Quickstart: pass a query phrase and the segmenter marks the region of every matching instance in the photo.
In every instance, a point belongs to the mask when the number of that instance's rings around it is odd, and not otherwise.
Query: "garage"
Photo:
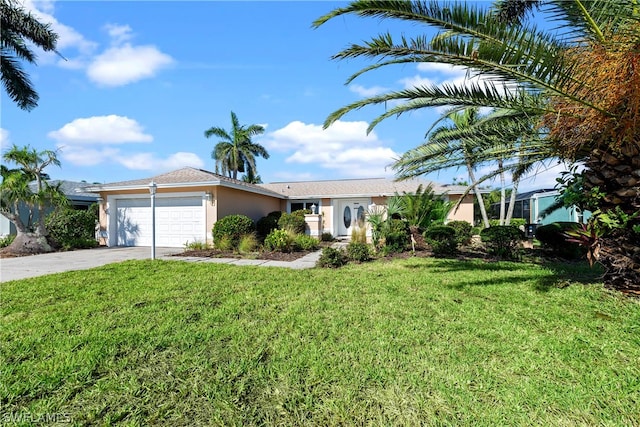
[[[156,246],[163,247],[183,247],[186,242],[206,241],[205,216],[205,210],[202,197],[156,197]],[[144,198],[125,198],[116,200],[116,241],[118,246],[152,246],[152,218],[150,197]]]

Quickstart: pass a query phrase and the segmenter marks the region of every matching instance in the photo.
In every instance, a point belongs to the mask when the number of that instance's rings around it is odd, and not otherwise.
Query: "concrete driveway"
[[[151,255],[149,247],[100,247],[93,249],[59,252],[22,257],[0,259],[0,282],[15,280],[68,271],[87,269],[121,261],[140,259],[149,259]],[[182,248],[156,248],[156,257],[160,258],[182,252]]]

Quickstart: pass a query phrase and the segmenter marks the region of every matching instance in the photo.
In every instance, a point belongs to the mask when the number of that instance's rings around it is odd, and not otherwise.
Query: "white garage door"
[[[186,242],[201,241],[206,240],[205,221],[205,213],[201,197],[177,197],[163,198],[157,197],[156,202],[156,247],[182,247]],[[152,223],[150,203],[150,198],[141,198],[139,199],[120,199],[116,201],[117,213],[117,246],[151,246],[152,234]]]

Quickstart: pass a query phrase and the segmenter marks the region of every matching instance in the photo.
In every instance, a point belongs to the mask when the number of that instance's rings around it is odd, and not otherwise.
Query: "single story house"
[[[148,178],[91,186],[89,190],[100,194],[100,243],[109,246],[151,246],[152,237],[151,182],[155,184],[154,197],[156,233],[155,240],[157,246],[172,247],[182,247],[186,242],[211,241],[211,231],[215,222],[222,217],[233,214],[243,214],[256,221],[274,211],[291,211],[306,208],[315,212],[307,217],[308,223],[317,224],[311,226],[310,235],[317,235],[326,232],[336,236],[350,236],[353,227],[362,226],[365,213],[371,205],[385,205],[387,197],[406,192],[415,192],[421,183],[424,187],[431,183],[419,180],[396,182],[385,178],[295,182],[279,182],[267,184],[251,184],[199,169],[187,167]],[[449,219],[473,222],[473,196],[465,196],[457,211],[450,213]],[[451,201],[458,201],[467,188],[463,186],[440,186],[433,184],[434,192]]]
[[[89,206],[98,201],[98,194],[87,192],[86,187],[92,184],[84,182],[80,182],[61,180],[49,180],[48,183],[52,186],[59,185],[61,190],[70,202],[70,206],[74,209],[82,210],[86,210]],[[9,235],[16,235],[15,225],[0,213],[0,236]],[[20,216],[23,222],[28,226],[29,218],[29,208],[23,203],[19,206]],[[30,222],[34,223],[38,221],[38,214],[36,210]],[[37,184],[34,182],[29,185],[32,191],[37,191]],[[44,210],[46,215],[51,212],[53,208],[49,208]]]

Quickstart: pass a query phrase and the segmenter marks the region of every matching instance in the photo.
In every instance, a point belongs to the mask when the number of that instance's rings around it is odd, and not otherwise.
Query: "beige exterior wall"
[[[457,210],[450,212],[447,218],[448,221],[453,221],[455,220],[468,222],[473,225],[474,223],[474,199],[473,195],[467,195],[460,204]],[[460,195],[450,195],[448,199],[456,204],[460,199]]]
[[[217,219],[234,214],[240,214],[245,215],[256,221],[271,212],[281,210],[281,200],[276,198],[224,187],[217,187],[216,198],[215,196],[217,211]]]
[[[332,222],[333,215],[333,208],[331,204],[331,199],[321,199],[321,208],[319,213],[322,214],[322,221],[321,228],[322,232],[327,232],[332,233],[333,221]]]

